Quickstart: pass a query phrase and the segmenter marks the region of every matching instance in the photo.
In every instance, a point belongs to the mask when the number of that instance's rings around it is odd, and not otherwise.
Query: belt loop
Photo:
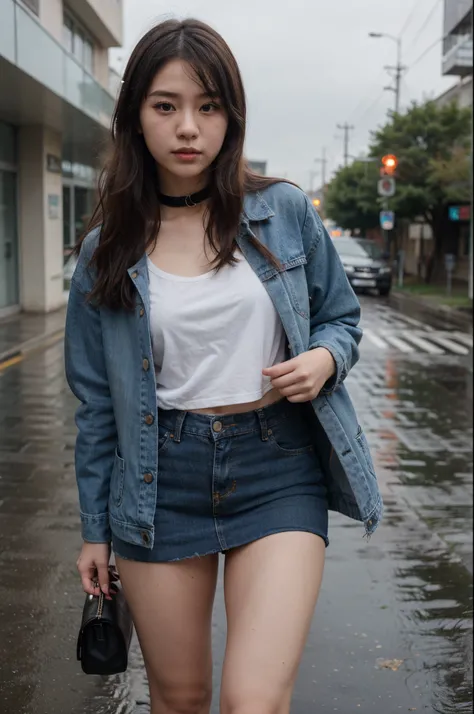
[[[179,444],[181,440],[181,435],[182,429],[187,413],[186,411],[179,411],[176,420],[175,430],[174,437],[174,441]]]
[[[268,429],[267,422],[264,411],[262,408],[255,410],[258,417],[261,429],[261,437],[262,441],[268,441]]]

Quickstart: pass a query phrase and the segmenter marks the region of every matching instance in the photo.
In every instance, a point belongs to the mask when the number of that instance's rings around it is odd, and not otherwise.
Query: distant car
[[[345,271],[350,283],[354,289],[367,290],[377,289],[379,294],[385,296],[389,295],[392,284],[392,268],[380,246],[373,241],[362,238],[343,236],[333,240],[335,246],[344,266]]]

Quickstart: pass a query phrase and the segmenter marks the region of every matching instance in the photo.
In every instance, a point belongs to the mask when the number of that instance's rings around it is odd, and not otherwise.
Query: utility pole
[[[322,157],[318,158],[315,158],[315,163],[320,163],[322,168],[322,181],[323,191],[326,184],[326,172],[327,162],[326,153],[326,149],[325,146],[322,150]]]
[[[349,135],[350,131],[354,130],[355,126],[349,125],[347,122],[343,125],[338,125],[336,127],[344,132],[344,166],[348,166],[349,152]]]
[[[370,32],[369,36],[373,38],[388,38],[395,42],[397,46],[397,59],[396,66],[386,66],[385,69],[390,73],[394,72],[394,75],[392,75],[396,84],[385,87],[384,90],[393,91],[395,95],[395,113],[399,113],[400,107],[401,85],[401,79],[406,68],[406,67],[402,65],[402,41],[400,36],[396,37],[386,33]]]

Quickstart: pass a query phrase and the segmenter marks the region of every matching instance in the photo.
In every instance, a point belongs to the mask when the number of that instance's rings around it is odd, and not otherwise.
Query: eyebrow
[[[171,99],[177,99],[182,96],[178,93],[162,90],[155,90],[148,95],[148,97],[152,97],[157,96],[163,97]],[[199,94],[197,98],[200,99],[216,97],[219,95],[216,93],[210,93],[205,92],[200,94]]]

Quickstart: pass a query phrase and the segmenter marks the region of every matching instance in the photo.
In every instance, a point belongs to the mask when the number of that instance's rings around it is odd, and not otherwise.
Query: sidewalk
[[[394,286],[389,300],[392,305],[403,312],[416,313],[424,313],[430,316],[451,324],[456,327],[467,328],[472,327],[473,319],[472,309],[457,308],[446,304],[436,302],[432,297],[414,294]]]
[[[58,310],[47,314],[25,313],[18,313],[0,321],[0,364],[23,355],[46,342],[53,342],[63,337],[66,312],[65,306]]]

